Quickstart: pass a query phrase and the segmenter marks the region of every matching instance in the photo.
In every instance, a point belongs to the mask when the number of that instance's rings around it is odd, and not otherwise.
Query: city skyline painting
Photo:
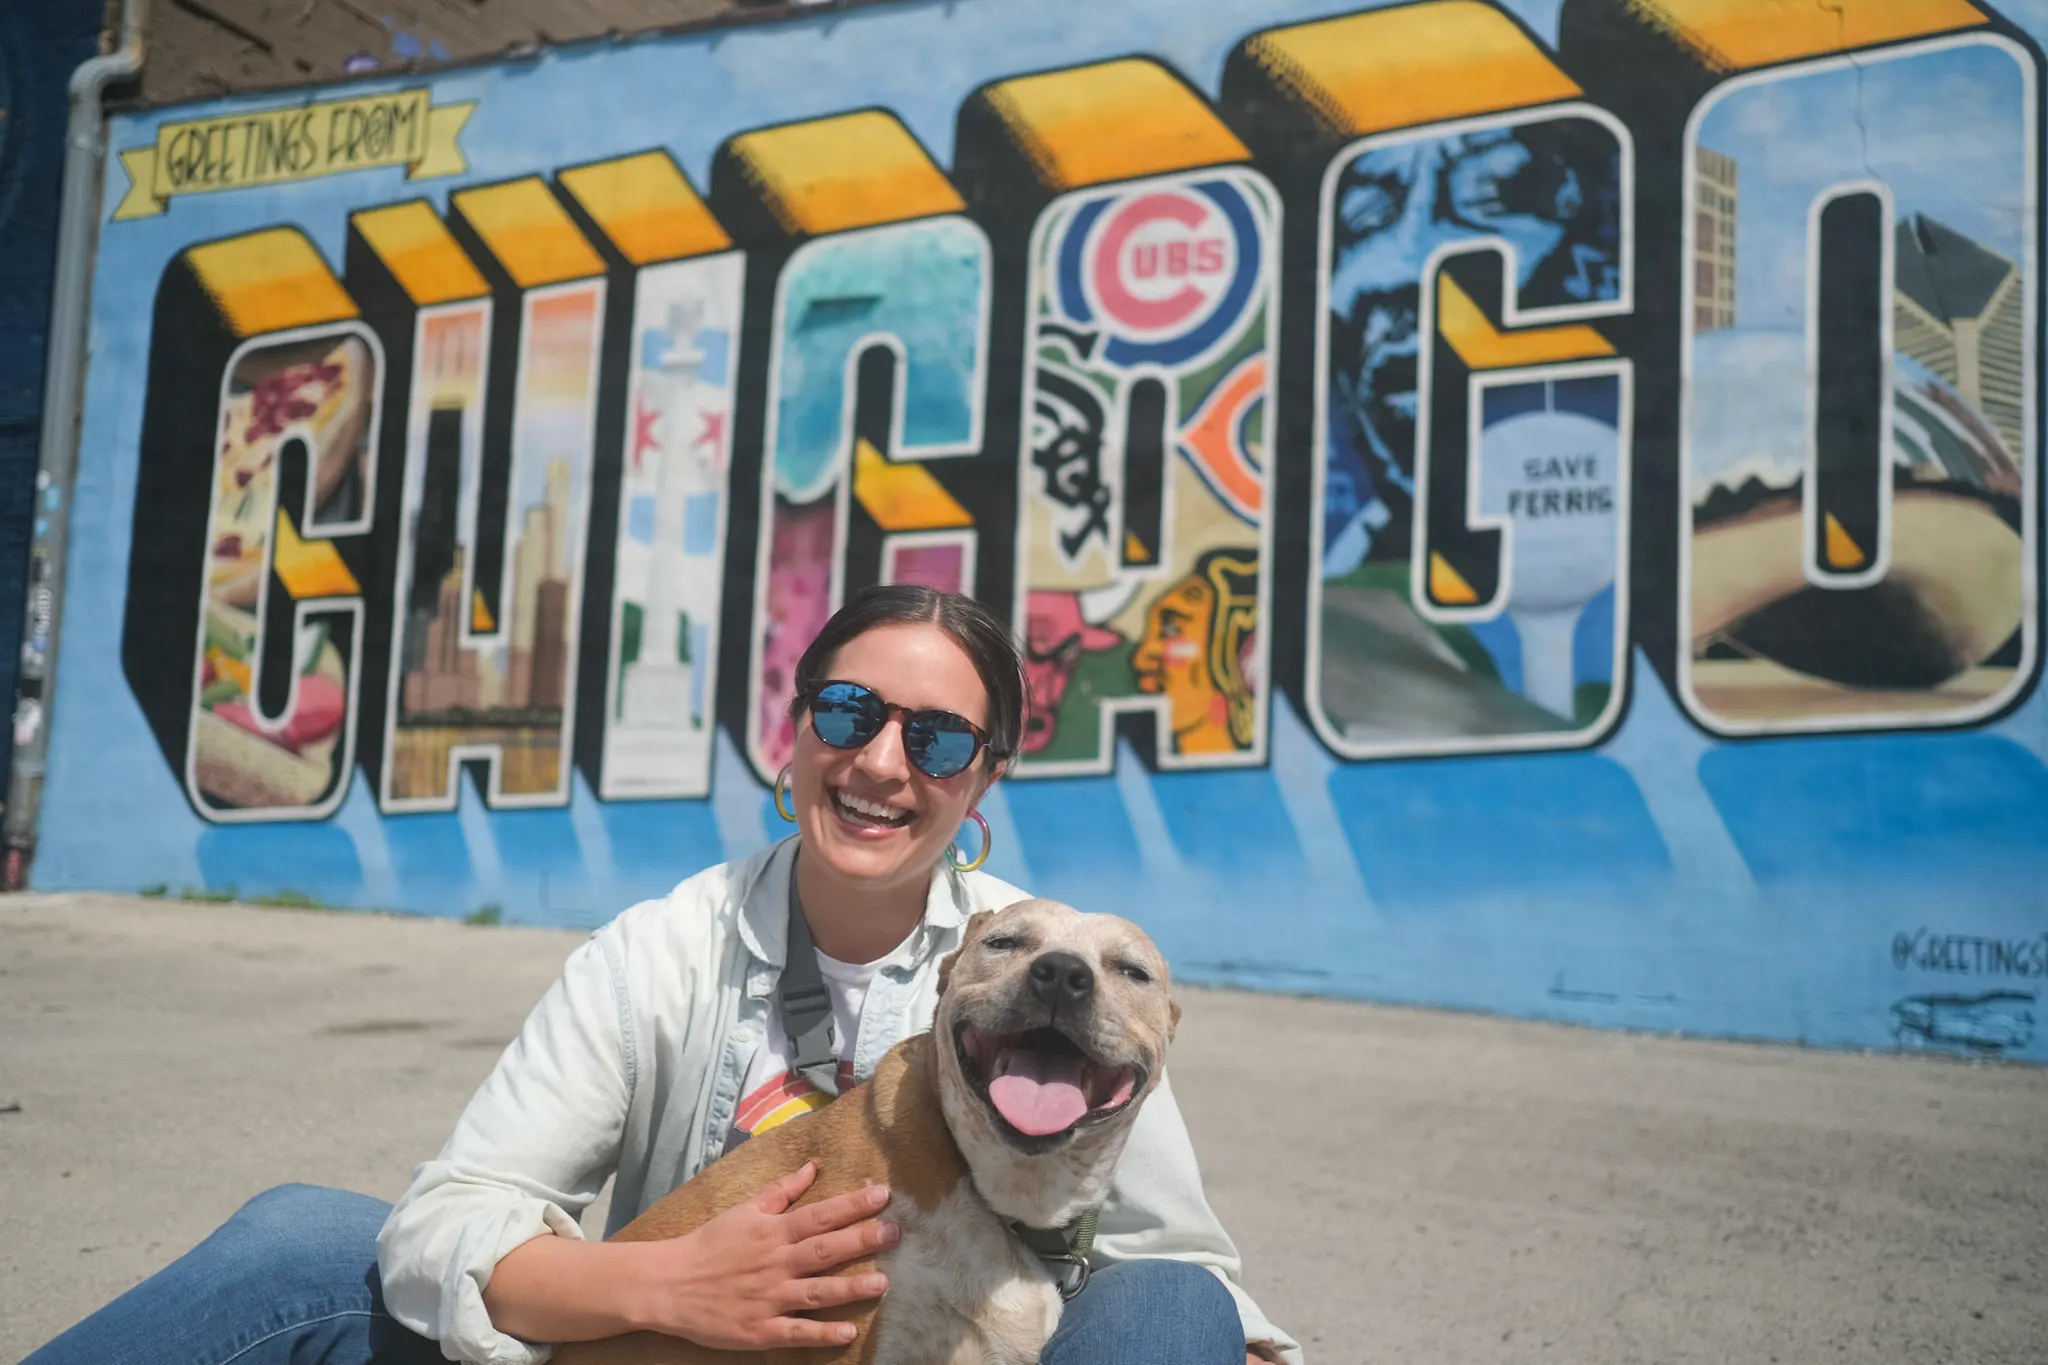
[[[2025,519],[2034,481],[2031,218],[2034,94],[2028,68],[2001,39],[1969,38],[1900,49],[1869,60],[1738,80],[1712,95],[1693,119],[1688,216],[1695,268],[1686,281],[1684,604],[1690,645],[1681,658],[1682,684],[1717,727],[1748,734],[1794,725],[1857,725],[1876,712],[1905,708],[1958,719],[1995,710],[2028,669],[2035,644],[2026,604]],[[1847,311],[1863,309],[1882,332],[1866,361],[1822,347]],[[1728,234],[1734,281],[1732,316],[1714,316],[1726,272],[1703,259],[1704,240]],[[1865,437],[1846,436],[1837,421],[1824,444],[1817,423],[1850,402]],[[1882,298],[1823,294],[1829,278],[1860,278]]]

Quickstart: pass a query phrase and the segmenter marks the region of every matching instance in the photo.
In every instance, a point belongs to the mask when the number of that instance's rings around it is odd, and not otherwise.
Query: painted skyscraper
[[[1949,382],[1988,419],[2014,457],[2023,450],[2023,297],[2016,263],[1924,214],[1912,214],[1896,225],[1894,315],[1895,347]]]
[[[1697,149],[1695,169],[1696,187],[1693,269],[1695,273],[1694,303],[1696,331],[1707,331],[1733,327],[1735,320],[1738,182],[1738,169],[1735,160],[1703,146]]]

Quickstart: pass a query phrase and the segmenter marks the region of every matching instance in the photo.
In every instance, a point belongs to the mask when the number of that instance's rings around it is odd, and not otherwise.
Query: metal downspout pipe
[[[0,841],[5,850],[0,889],[19,890],[25,886],[34,849],[50,735],[72,496],[79,449],[83,381],[87,359],[91,270],[98,235],[104,160],[104,90],[135,75],[142,69],[148,0],[123,0],[118,49],[80,64],[71,77],[51,320],[48,336],[35,499],[36,530],[31,543],[21,665],[15,700],[15,743]]]

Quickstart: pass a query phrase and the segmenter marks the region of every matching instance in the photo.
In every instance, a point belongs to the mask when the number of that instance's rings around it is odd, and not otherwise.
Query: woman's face
[[[819,859],[821,869],[870,891],[914,884],[921,895],[932,869],[994,777],[985,750],[967,770],[946,779],[932,779],[912,764],[904,751],[901,719],[891,718],[868,744],[856,750],[835,749],[816,737],[807,712],[797,718],[790,786],[806,853]],[[874,627],[842,646],[820,679],[855,682],[876,690],[885,701],[915,710],[941,708],[988,729],[988,695],[969,657],[936,625],[918,623]]]

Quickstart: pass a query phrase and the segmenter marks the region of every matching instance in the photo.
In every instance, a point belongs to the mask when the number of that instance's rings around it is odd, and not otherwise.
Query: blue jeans
[[[384,1310],[374,1242],[389,1207],[364,1195],[295,1184],[274,1189],[254,1198],[197,1248],[29,1356],[23,1365],[408,1365],[444,1365],[439,1346],[399,1325]],[[1210,1272],[1181,1262],[1158,1260],[1119,1264],[1096,1272],[1084,1293],[1067,1305],[1059,1330],[1042,1355],[1042,1365],[1244,1365],[1243,1330],[1228,1292]]]

